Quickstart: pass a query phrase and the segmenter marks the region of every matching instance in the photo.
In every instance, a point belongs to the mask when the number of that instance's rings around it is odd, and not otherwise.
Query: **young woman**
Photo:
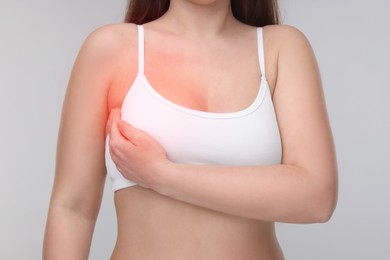
[[[118,238],[111,259],[222,259],[226,260],[283,259],[283,254],[275,237],[274,222],[305,223],[326,222],[332,215],[337,199],[337,166],[333,141],[321,85],[320,75],[313,52],[305,36],[295,28],[278,24],[278,12],[276,0],[135,0],[130,3],[125,23],[107,25],[97,29],[87,37],[76,59],[65,98],[58,142],[56,174],[50,206],[43,250],[44,259],[87,259],[94,227],[100,205],[107,171],[112,182],[118,221]]]

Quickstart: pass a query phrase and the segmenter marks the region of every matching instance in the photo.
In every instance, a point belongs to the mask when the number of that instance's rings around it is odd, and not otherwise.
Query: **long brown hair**
[[[258,27],[261,27],[267,25],[280,23],[280,14],[277,0],[231,0],[231,5],[234,17],[238,20],[246,24]],[[124,22],[129,23],[141,24],[149,22],[161,17],[169,8],[170,0],[128,0],[128,6]]]

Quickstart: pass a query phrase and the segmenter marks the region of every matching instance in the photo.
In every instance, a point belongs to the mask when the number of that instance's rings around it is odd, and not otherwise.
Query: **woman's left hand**
[[[111,111],[107,126],[110,134],[109,145],[111,157],[117,168],[122,174],[126,178],[145,188],[156,189],[160,184],[164,173],[168,173],[167,166],[170,162],[164,149],[158,142],[143,130],[135,128],[125,121],[121,120],[121,112],[119,108],[116,108]]]

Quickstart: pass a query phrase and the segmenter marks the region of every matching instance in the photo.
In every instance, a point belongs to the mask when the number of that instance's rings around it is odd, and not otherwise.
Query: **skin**
[[[94,227],[100,207],[106,173],[104,161],[104,143],[106,135],[110,133],[110,152],[115,163],[124,176],[139,185],[114,192],[118,223],[118,239],[111,259],[284,259],[276,239],[273,222],[306,223],[326,222],[331,217],[337,202],[337,166],[333,141],[326,110],[318,67],[310,44],[302,33],[293,27],[283,25],[265,26],[264,31],[266,73],[281,134],[283,151],[282,164],[267,166],[235,167],[227,166],[178,164],[169,161],[162,146],[146,133],[121,120],[119,108],[137,74],[137,30],[133,24],[111,24],[97,29],[88,36],[79,52],[70,79],[64,103],[58,140],[56,173],[48,216],[42,259],[87,259]],[[229,0],[172,0],[169,11],[161,18],[145,25],[145,73],[155,90],[174,103],[197,110],[216,112],[231,112],[246,108],[253,100],[258,90],[260,79],[256,50],[255,28],[240,23],[232,17]],[[245,89],[237,93],[237,85]],[[221,94],[229,102],[221,102]]]

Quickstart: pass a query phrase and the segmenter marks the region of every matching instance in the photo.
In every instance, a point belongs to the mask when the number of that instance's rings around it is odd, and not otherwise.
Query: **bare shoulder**
[[[115,61],[115,59],[122,56],[124,50],[129,49],[136,43],[136,25],[128,23],[114,23],[112,24],[107,24],[99,27],[95,29],[88,35],[84,41],[82,48],[89,52],[91,52],[95,55],[108,61]]]
[[[128,87],[135,78],[137,73],[137,55],[138,46],[137,27],[135,24],[127,23],[114,23],[101,26],[90,33],[84,43],[85,47],[90,52],[94,53],[90,55],[95,57],[95,65],[100,66],[104,73],[109,73],[110,83],[107,85],[108,89],[106,89],[107,97],[106,97],[109,110],[115,107],[120,107],[123,101],[124,97],[128,91]]]
[[[307,40],[305,36],[301,31],[294,27],[289,25],[268,25],[263,28],[264,53],[265,57],[266,74],[267,80],[269,84],[271,95],[273,97],[278,79],[280,68],[280,64],[285,62],[285,60],[281,59],[281,55],[289,51],[299,49],[303,47],[308,49],[309,45]]]
[[[299,75],[298,73],[302,73],[302,79],[311,80],[317,82],[316,86],[320,87],[320,75],[314,51],[308,39],[304,33],[295,27],[290,25],[270,25],[264,27],[264,40],[266,46],[272,46],[276,55],[276,81],[280,82],[286,80],[287,82]]]
[[[131,31],[136,32],[137,29],[135,24],[129,23],[112,23],[110,24],[106,24],[96,28],[88,35],[88,38],[92,37],[98,39],[103,40],[107,43],[118,43],[118,40],[125,40],[131,38],[132,38]]]
[[[295,27],[290,25],[283,24],[279,24],[277,25],[268,25],[264,27],[264,33],[266,40],[272,41],[272,43],[276,45],[280,48],[287,47],[285,46],[292,45],[296,45],[294,44],[303,45],[301,44],[308,45],[309,41],[306,36],[302,31]]]

